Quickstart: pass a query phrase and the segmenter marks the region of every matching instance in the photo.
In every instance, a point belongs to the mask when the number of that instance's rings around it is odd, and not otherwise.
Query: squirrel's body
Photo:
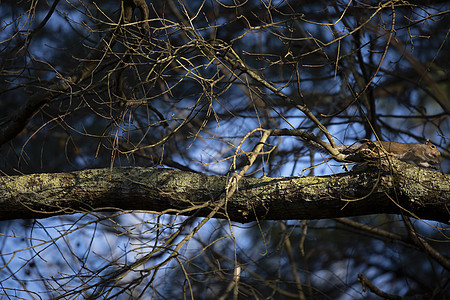
[[[429,168],[437,168],[433,166],[441,162],[441,154],[434,144],[432,144],[428,139],[424,144],[420,143],[403,143],[384,141],[373,141],[361,144],[347,145],[338,145],[336,146],[339,151],[344,154],[358,154],[363,152],[361,151],[372,151],[378,149],[381,151],[385,151],[397,159],[407,162],[412,162],[419,166]],[[321,151],[324,151],[323,147],[316,143],[311,141],[305,141],[316,148],[322,148]]]

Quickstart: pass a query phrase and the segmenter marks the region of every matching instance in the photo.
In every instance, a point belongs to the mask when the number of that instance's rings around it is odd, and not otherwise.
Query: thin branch
[[[363,286],[363,288],[364,290],[366,286],[367,287],[375,294],[385,299],[394,300],[402,300],[403,298],[399,296],[390,294],[387,293],[382,291],[378,288],[368,279],[363,274],[359,273],[358,276],[358,281],[360,281]]]
[[[416,231],[408,216],[402,215],[402,217],[409,235],[410,239],[412,242],[414,244],[425,251],[426,253],[436,261],[443,267],[449,271],[450,271],[450,263],[449,259],[445,257],[437,251],[428,243],[422,238],[418,236]]]
[[[41,91],[31,96],[25,104],[16,111],[16,112],[9,120],[2,124],[0,131],[0,146],[14,138],[25,128],[31,119],[42,107],[50,102],[55,98],[63,93],[67,93],[71,89],[72,85],[76,85],[88,77],[99,65],[106,55],[108,49],[111,49],[116,39],[119,26],[118,24],[115,29],[111,31],[99,42],[95,48],[91,50],[84,61],[79,64],[75,70],[68,76],[58,80],[48,88]],[[142,4],[146,6],[145,1],[136,0],[132,1],[128,0],[123,0],[123,19],[126,24],[131,20],[133,10],[138,4],[142,14],[148,17],[148,7],[147,14],[145,14],[145,9],[142,8]]]

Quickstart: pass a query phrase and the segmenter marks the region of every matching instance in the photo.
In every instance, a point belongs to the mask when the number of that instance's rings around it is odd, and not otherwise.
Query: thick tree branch
[[[396,214],[402,212],[418,218],[434,220],[447,223],[449,219],[450,179],[449,175],[416,167],[406,163],[394,161],[391,170],[381,171],[373,166],[354,172],[322,177],[286,178],[242,178],[239,182],[239,187],[227,203],[227,211],[220,210],[214,217],[221,218],[228,216],[232,221],[249,222],[257,219],[310,219],[333,218],[382,213]],[[23,218],[41,218],[55,215],[102,210],[112,211],[119,210],[143,210],[158,213],[180,214],[189,215],[195,212],[200,216],[207,216],[225,196],[227,176],[212,176],[159,168],[123,168],[121,169],[96,169],[70,173],[40,174],[0,177],[0,220]]]

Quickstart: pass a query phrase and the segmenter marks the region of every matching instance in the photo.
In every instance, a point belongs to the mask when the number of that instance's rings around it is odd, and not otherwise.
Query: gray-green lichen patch
[[[439,172],[413,166],[403,162],[399,162],[395,164],[395,171],[392,177],[399,194],[404,196],[412,202],[416,202],[421,203],[429,201],[429,199],[437,199],[434,201],[444,201],[448,202],[450,198],[450,182],[447,178],[448,176]]]

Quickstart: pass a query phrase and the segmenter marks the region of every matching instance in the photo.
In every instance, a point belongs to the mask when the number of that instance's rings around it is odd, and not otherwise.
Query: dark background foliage
[[[49,172],[64,172],[90,168],[132,166],[162,166],[188,171],[225,175],[241,169],[247,162],[245,156],[259,140],[259,132],[249,133],[255,129],[295,128],[311,132],[325,139],[315,123],[297,108],[306,106],[339,142],[351,144],[364,139],[404,142],[423,142],[429,138],[443,154],[442,172],[448,173],[449,100],[449,1],[199,1],[147,1],[148,19],[142,9],[144,1],[56,1],[3,1],[0,10],[0,123],[4,129],[11,124],[11,118],[35,95],[48,91],[56,83],[67,80],[71,87],[56,94],[38,109],[15,137],[3,144],[0,150],[0,162],[3,175]],[[448,272],[417,247],[387,234],[408,235],[401,217],[389,215],[359,217],[352,220],[380,230],[376,233],[334,220],[296,221],[262,221],[244,225],[212,220],[178,250],[174,247],[199,223],[198,219],[141,213],[102,213],[56,217],[43,220],[17,220],[2,223],[1,250],[4,266],[0,274],[2,295],[25,297],[74,297],[182,299],[246,298],[303,299],[379,299],[375,294],[363,289],[357,279],[360,272],[382,290],[394,295],[445,298],[450,292]],[[326,154],[315,153],[295,137],[270,137],[263,149],[268,152],[259,156],[246,175],[258,177],[321,175],[343,172],[342,165],[326,159]],[[448,226],[417,219],[414,223],[417,232],[448,258]],[[162,245],[172,236],[175,240],[119,281],[111,274]],[[73,82],[68,79],[83,64],[96,64],[83,81]],[[125,19],[122,10],[133,3],[138,4],[130,21]],[[172,252],[176,256],[159,266]],[[98,45],[108,46],[100,52]]]

